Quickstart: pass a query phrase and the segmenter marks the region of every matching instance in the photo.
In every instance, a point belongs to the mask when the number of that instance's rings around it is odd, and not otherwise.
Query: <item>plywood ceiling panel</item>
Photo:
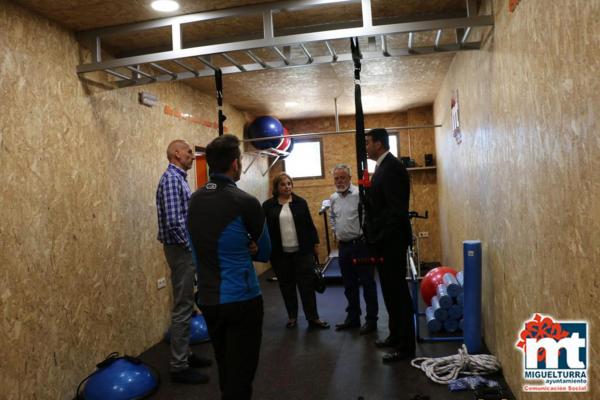
[[[38,13],[56,22],[73,31],[78,31],[151,20],[168,16],[188,14],[255,4],[274,2],[274,0],[178,0],[180,8],[177,12],[165,14],[157,12],[150,7],[151,0],[22,0],[14,0],[13,2]]]
[[[354,84],[353,65],[350,61],[335,64],[301,67],[287,69],[235,74],[224,76],[224,100],[236,107],[255,114],[268,114],[287,119],[296,119],[314,116],[334,115],[334,98],[338,97],[338,110],[341,115],[354,114]],[[453,58],[452,54],[373,60],[364,61],[362,72],[362,93],[365,113],[378,113],[393,112],[431,103],[430,99],[434,98]],[[210,78],[198,78],[186,82],[206,93],[214,92],[214,80]],[[296,103],[291,106],[285,103]]]
[[[156,19],[174,15],[179,15],[238,7],[257,4],[272,3],[276,0],[178,0],[180,8],[176,13],[162,14],[155,11],[150,7],[151,0],[12,0],[12,2],[46,17],[73,31],[78,31]],[[381,18],[398,17],[407,19],[436,14],[463,12],[465,7],[465,0],[372,0],[372,14],[375,19]],[[305,26],[307,21],[313,21],[312,24],[325,23],[335,20],[350,20],[360,18],[360,6],[353,4],[341,6],[327,6],[299,12],[281,12],[276,18],[276,23],[285,26]]]
[[[228,75],[224,76],[225,100],[240,109],[255,114],[271,114],[286,119],[334,115],[333,99],[337,97],[340,114],[354,114],[353,95],[353,65],[347,61],[334,64],[302,67]],[[366,113],[378,113],[400,111],[411,107],[432,103],[453,58],[452,53],[364,61],[362,76],[364,108]],[[165,17],[150,8],[150,0],[76,0],[68,1],[46,0],[14,0],[13,2],[50,19],[70,30],[78,31],[150,20]],[[291,34],[316,28],[320,30],[342,26],[359,26],[361,22],[360,3],[324,6],[300,11],[281,11],[274,16],[275,34]],[[372,12],[375,24],[382,23],[465,16],[465,0],[372,0]],[[260,17],[248,16],[183,25],[182,30],[183,47],[189,47],[252,38],[261,34],[262,26]],[[116,56],[135,55],[150,50],[154,51],[170,49],[169,29],[162,28],[133,35],[112,37],[103,41],[107,49]],[[172,15],[178,15],[273,2],[269,0],[180,0],[181,9]],[[185,81],[197,89],[210,94],[214,93],[214,79],[200,78]],[[408,35],[390,35],[386,42],[390,49],[407,48]],[[431,46],[435,38],[434,33],[417,33],[414,37],[414,46]],[[329,55],[328,50],[321,44],[309,45],[307,49],[314,56]],[[275,52],[268,50],[256,50],[256,55],[267,61],[280,60]],[[347,52],[349,40],[337,40],[330,42],[337,52]],[[457,33],[445,30],[440,43],[455,43]],[[381,40],[369,44],[366,40],[360,42],[364,50],[380,50]],[[220,67],[231,65],[227,60],[214,55],[211,62]],[[252,62],[245,53],[230,53],[240,63]],[[181,71],[181,67],[165,61],[162,65],[174,71]],[[299,47],[291,47],[292,54],[303,54]],[[199,63],[186,59],[188,64],[200,69]],[[293,101],[296,105],[284,105]]]

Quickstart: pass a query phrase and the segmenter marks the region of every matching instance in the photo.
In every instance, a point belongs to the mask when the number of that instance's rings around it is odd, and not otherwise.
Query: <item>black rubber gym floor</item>
[[[409,400],[418,395],[429,396],[430,400],[475,399],[473,392],[450,392],[446,386],[431,382],[422,371],[412,367],[409,360],[385,366],[380,360],[384,352],[374,347],[373,340],[387,336],[387,316],[380,292],[379,331],[362,337],[355,331],[336,332],[333,327],[336,322],[341,322],[345,316],[345,299],[342,285],[331,285],[317,299],[320,316],[332,325],[331,329],[315,331],[307,329],[306,321],[301,319],[294,330],[284,328],[287,318],[277,283],[266,280],[273,275],[268,271],[260,277],[265,307],[261,355],[254,385],[254,400],[261,400],[357,400],[360,396],[365,400],[385,400],[390,399]],[[215,400],[220,398],[217,371],[215,366],[203,370],[212,380],[206,385],[191,385],[174,384],[169,381],[168,369],[169,361],[169,345],[162,341],[140,355],[141,359],[157,368],[161,375],[161,383],[158,391],[150,399]],[[457,354],[458,342],[417,343],[417,357],[440,357]],[[193,346],[193,352],[214,359],[210,342]],[[513,399],[502,376],[498,374],[490,377],[501,383],[507,399]]]

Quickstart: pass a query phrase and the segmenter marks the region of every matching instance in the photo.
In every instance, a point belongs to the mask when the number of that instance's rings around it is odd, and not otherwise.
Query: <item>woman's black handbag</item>
[[[324,292],[326,288],[325,278],[322,270],[322,266],[315,257],[315,261],[313,269],[313,277],[315,289],[316,292],[320,293],[324,293]]]

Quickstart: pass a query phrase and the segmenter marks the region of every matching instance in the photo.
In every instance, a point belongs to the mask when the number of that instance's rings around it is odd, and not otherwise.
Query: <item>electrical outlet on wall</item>
[[[166,278],[164,277],[162,277],[157,280],[157,287],[159,290],[165,288],[166,286]]]
[[[419,237],[422,238],[428,238],[429,236],[429,232],[427,231],[421,231],[423,232],[419,232]]]

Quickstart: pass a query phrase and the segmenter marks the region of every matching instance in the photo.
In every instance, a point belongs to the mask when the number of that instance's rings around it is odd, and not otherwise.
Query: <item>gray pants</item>
[[[193,314],[194,300],[194,285],[195,269],[192,257],[192,253],[187,249],[185,245],[164,245],[164,251],[167,262],[171,270],[171,277],[174,305],[172,310],[171,329],[171,351],[172,355],[170,363],[170,369],[172,372],[184,370],[188,368],[189,342],[190,338],[189,324]]]

